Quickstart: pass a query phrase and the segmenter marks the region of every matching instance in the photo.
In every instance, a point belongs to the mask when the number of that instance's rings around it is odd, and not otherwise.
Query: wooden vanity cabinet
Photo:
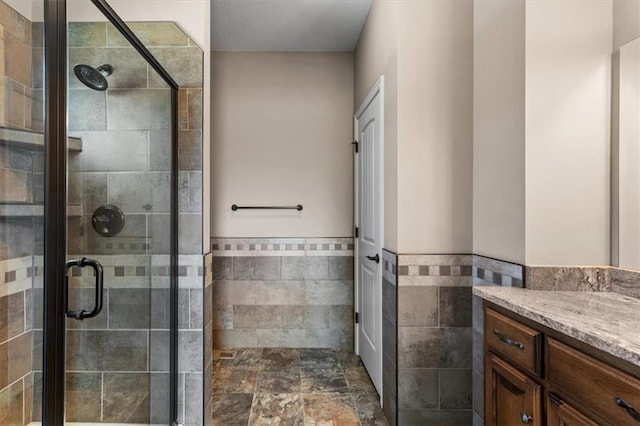
[[[547,409],[546,412],[547,426],[598,426],[598,424],[591,420],[571,405],[556,398],[552,394],[548,394],[546,404]]]
[[[485,302],[484,331],[484,349],[485,369],[484,384],[485,406],[485,426],[512,426],[521,424],[559,426],[640,426],[640,370],[634,366],[624,366],[615,360],[608,363],[598,355],[598,351],[565,336]]]
[[[488,353],[485,362],[485,392],[486,398],[485,423],[491,425],[505,425],[528,424],[542,426],[542,387],[538,384],[497,356]]]

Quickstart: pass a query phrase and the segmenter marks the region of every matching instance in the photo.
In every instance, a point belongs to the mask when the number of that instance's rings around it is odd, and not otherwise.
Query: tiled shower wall
[[[38,87],[32,80],[32,69],[36,75],[42,71],[32,66],[32,49],[42,43],[37,32],[32,35],[32,26],[31,22],[4,3],[0,1],[0,127],[7,127],[15,129],[33,130],[34,126],[32,122],[32,109],[42,105],[39,99]],[[37,82],[42,79],[36,76]],[[34,130],[38,130],[37,124]]]
[[[170,117],[170,91],[139,55],[109,23],[71,23],[69,36],[70,86],[69,130],[71,135],[83,138],[83,152],[70,154],[69,202],[83,205],[84,217],[74,219],[69,227],[80,237],[73,240],[73,253],[114,254],[169,253],[169,223]],[[174,23],[130,23],[131,27],[180,85],[178,112],[179,116],[180,254],[202,254],[201,186],[202,176],[202,52]],[[127,214],[125,227],[119,237],[107,239],[97,236],[91,228],[91,216],[97,207],[105,203],[115,204]],[[96,67],[109,62],[115,69],[109,78],[109,91],[99,92],[86,88],[72,73],[73,65],[82,63]]]
[[[472,255],[398,255],[398,336],[397,373],[398,393],[397,397],[398,425],[449,424],[472,424],[472,297],[471,289],[472,279]]]
[[[203,391],[204,421],[200,423],[208,426],[212,424],[213,416],[213,320],[213,256],[211,252],[204,256],[204,265],[205,277],[203,307],[204,329],[204,363]]]
[[[31,393],[32,381],[31,369],[32,337],[31,294],[32,276],[34,272],[32,255],[19,258],[0,261],[0,425],[25,425],[31,421]]]
[[[213,312],[214,347],[306,347],[351,348],[353,344],[353,238],[322,239],[211,239],[211,250],[214,256]]]
[[[105,276],[104,308],[98,317],[80,322],[72,320],[67,321],[67,391],[66,414],[69,421],[135,423],[163,423],[168,417],[169,349],[169,286],[168,255],[90,255],[103,264]],[[179,411],[188,417],[198,416],[185,424],[197,425],[202,418],[203,346],[203,278],[202,255],[182,255],[179,259],[180,266],[179,325],[180,354],[179,359],[179,386],[189,397],[181,397]],[[86,286],[93,280],[88,270],[82,270],[82,275],[74,274],[71,280],[70,308],[89,307],[93,300],[93,288]],[[34,388],[41,389],[41,377],[42,331],[35,329]],[[40,393],[34,393],[34,420],[38,421],[41,408]],[[42,324],[42,310],[34,310],[34,323]],[[36,300],[41,300],[42,288],[35,288]]]
[[[70,322],[67,418],[95,421],[159,421],[166,411],[167,357],[168,321],[168,255],[168,207],[169,131],[168,91],[108,23],[71,23],[69,36],[71,67],[80,61],[96,67],[105,62],[115,65],[108,93],[91,92],[70,76],[70,131],[84,139],[84,151],[70,154],[70,203],[80,204],[86,216],[70,218],[70,255],[90,255],[104,263],[107,282],[104,312],[94,321]],[[211,364],[203,361],[206,324],[203,320],[203,265],[201,240],[202,100],[202,51],[172,23],[133,23],[132,27],[179,83],[180,207],[180,376],[182,421],[186,424],[202,424],[205,368]],[[40,411],[42,332],[42,217],[2,217],[0,256],[0,308],[0,373],[0,424],[27,424],[32,420],[31,397],[35,421]],[[32,24],[0,1],[0,126],[37,131],[42,131],[42,24]],[[0,201],[7,203],[43,203],[43,153],[5,145],[0,148]],[[88,225],[94,207],[109,202],[120,205],[126,213],[126,226],[119,238],[97,238]],[[78,286],[71,295],[71,303],[90,305],[90,289],[82,288],[90,276],[72,279]],[[100,362],[89,354],[101,353]],[[150,389],[161,393],[149,396]]]
[[[22,425],[31,422],[32,356],[32,287],[37,270],[34,266],[34,256],[42,252],[43,223],[41,218],[25,217],[0,217],[0,425]],[[32,23],[0,0],[0,126],[30,131],[33,127],[32,112],[34,93],[32,79],[32,42],[38,42],[36,34],[32,35]],[[1,144],[0,149],[0,203],[20,203],[30,204],[42,200],[42,187],[38,186],[36,172],[42,172],[42,154]]]

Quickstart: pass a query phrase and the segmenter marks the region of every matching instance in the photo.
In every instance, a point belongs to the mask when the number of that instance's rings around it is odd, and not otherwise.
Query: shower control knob
[[[92,226],[96,233],[103,237],[113,237],[119,234],[123,229],[125,221],[124,214],[121,209],[113,205],[103,205],[96,209],[92,217]]]

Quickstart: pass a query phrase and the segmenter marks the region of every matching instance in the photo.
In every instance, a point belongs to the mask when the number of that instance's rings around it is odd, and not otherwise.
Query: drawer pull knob
[[[614,401],[620,407],[626,410],[629,415],[635,420],[640,423],[640,414],[635,408],[631,406],[625,401],[622,398],[616,397]]]
[[[524,344],[521,343],[513,340],[505,336],[495,329],[493,329],[493,334],[500,340],[504,343],[511,346],[514,346],[521,350],[524,350],[525,348]]]
[[[521,413],[520,414],[520,419],[523,424],[527,424],[531,423],[533,419],[532,418],[531,416],[523,412]]]

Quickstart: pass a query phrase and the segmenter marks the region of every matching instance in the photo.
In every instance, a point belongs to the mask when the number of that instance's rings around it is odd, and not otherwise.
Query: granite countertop
[[[474,287],[473,293],[486,300],[536,322],[640,367],[640,299],[625,296],[617,293],[609,292],[543,291],[504,287]]]

